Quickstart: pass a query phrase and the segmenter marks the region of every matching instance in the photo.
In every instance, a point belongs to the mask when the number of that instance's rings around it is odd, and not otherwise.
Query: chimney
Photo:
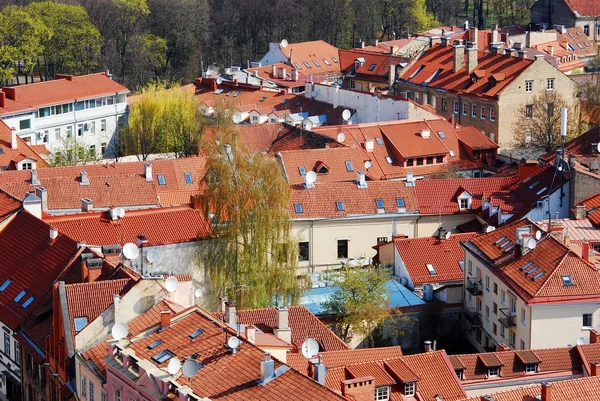
[[[456,40],[454,41],[453,52],[453,72],[457,72],[460,68],[462,68],[465,63],[464,56],[464,50],[465,46],[462,44],[462,40]]]
[[[475,43],[477,43],[478,39],[478,28],[476,27],[471,27],[469,30],[469,41]]]
[[[365,150],[368,152],[373,152],[374,150],[374,140],[372,139],[366,139],[364,143]]]
[[[326,382],[327,381],[325,381],[328,369],[327,368],[322,362],[321,360],[321,356],[319,354],[318,358],[318,362],[314,364],[313,368],[314,376],[314,380],[318,382],[320,384],[324,386],[325,386]]]
[[[245,328],[245,334],[247,341],[253,344],[255,343],[256,328],[254,326],[248,325]]]
[[[286,69],[284,68],[279,68],[278,71],[277,78],[286,80]]]
[[[527,56],[527,51],[525,50],[520,50],[516,53],[518,53],[518,58],[521,59],[525,59]]]
[[[595,251],[592,249],[591,248],[588,254],[588,260],[590,264],[594,265],[595,263]]]
[[[549,45],[548,48],[548,52],[550,56],[554,56],[554,47],[551,45]]]
[[[33,169],[35,170],[30,170],[30,185],[32,186],[36,186],[40,185],[40,182],[38,178],[38,174],[37,170]]]
[[[4,108],[6,103],[6,94],[2,91],[0,89],[0,108]]]
[[[363,189],[368,187],[368,185],[366,181],[366,175],[364,171],[362,170],[358,170],[357,173],[357,184],[358,188]]]
[[[42,211],[48,211],[48,197],[47,190],[44,188],[40,186],[36,186],[35,191],[36,196],[37,196],[41,199],[41,203]]]
[[[564,236],[564,244],[566,247],[570,247],[571,241],[570,235],[567,233],[565,233]]]
[[[442,47],[447,47],[449,43],[449,38],[445,36],[443,36],[441,37],[441,41],[440,43]]]
[[[94,282],[98,280],[102,273],[104,264],[102,258],[89,258],[91,259],[86,259],[85,263],[87,268],[87,282]]]
[[[93,211],[93,208],[94,204],[92,200],[88,198],[81,198],[81,208],[82,212],[89,212]]]
[[[598,368],[600,364],[599,362],[594,362],[590,363],[590,376],[598,376],[600,372]]]
[[[396,67],[393,63],[389,65],[388,78],[390,86],[391,85],[395,82],[395,75]]]
[[[373,401],[373,394],[375,393],[374,378],[373,376],[367,376],[348,380],[341,381],[341,385],[342,395],[347,398],[352,399],[356,401]]]
[[[536,173],[539,167],[539,163],[536,161],[529,161],[523,158],[520,161],[518,165],[518,175],[519,181],[523,181],[529,177]]]
[[[226,308],[226,304],[228,301],[227,297],[219,297],[218,300],[219,302],[218,307],[218,311],[224,313],[225,313]]]
[[[237,316],[236,307],[235,303],[227,301],[225,304],[225,322],[231,324],[236,324],[237,322]]]
[[[552,401],[552,383],[547,382],[543,382],[542,385],[541,397],[541,401]]]
[[[41,199],[32,192],[29,192],[25,197],[22,203],[23,204],[23,208],[36,217],[41,219],[42,213]]]
[[[508,345],[501,343],[500,342],[497,346],[497,352],[504,352],[511,351],[511,349]]]
[[[170,326],[171,322],[171,312],[167,310],[168,311],[161,311],[160,314],[161,329],[164,329]]]
[[[130,352],[128,349],[124,349],[121,353],[122,359],[122,367],[126,370],[128,370],[131,364],[131,357]]]
[[[85,186],[89,185],[89,180],[87,172],[86,173],[83,169],[80,173],[80,185]]]
[[[534,57],[535,60],[533,61],[537,62],[545,60],[545,55],[541,54],[536,54]]]
[[[497,42],[500,40],[499,35],[498,24],[492,24],[491,29],[491,42]]]
[[[18,145],[17,138],[16,128],[11,128],[11,149],[14,150],[18,149]]]
[[[582,259],[583,259],[588,262],[590,262],[589,260],[589,256],[590,250],[588,241],[585,238],[582,244]]]
[[[274,63],[271,67],[271,77],[274,78],[276,77],[277,73],[277,67]]]
[[[189,394],[193,392],[189,387],[185,386],[182,386],[177,389],[178,394],[178,401],[189,401]]]
[[[114,321],[117,322],[119,321],[121,305],[121,300],[119,294],[113,294],[113,303],[114,317]]]
[[[466,66],[467,74],[471,74],[477,67],[478,63],[478,52],[477,48],[468,48],[467,51],[467,62]]]
[[[424,348],[425,352],[431,352],[432,350],[432,342],[428,340],[427,339],[424,343]]]
[[[192,208],[196,210],[202,210],[204,206],[204,200],[203,196],[198,194],[199,195],[191,195],[190,199],[191,205]]]
[[[553,220],[555,221],[551,221],[549,229],[550,236],[551,235],[560,242],[564,244],[564,225],[562,221],[561,221]]]
[[[575,220],[581,220],[585,219],[587,215],[585,207],[585,205],[576,205],[575,208],[574,216]]]
[[[292,69],[292,80],[294,81],[298,81],[299,79],[299,71],[296,69]]]
[[[49,237],[51,241],[55,240],[58,236],[58,230],[56,228],[52,227],[50,227],[49,233]]]
[[[144,166],[144,171],[145,179],[148,183],[149,182],[153,181],[152,172],[152,164],[148,163],[145,163]]]
[[[293,60],[293,49],[294,48],[290,49],[290,53],[289,60],[290,65],[294,65]]]
[[[591,329],[589,330],[590,336],[590,341],[589,339],[590,344],[596,344],[600,342],[600,333],[595,329]]]
[[[271,380],[274,374],[275,369],[274,368],[274,361],[271,357],[271,355],[268,351],[264,354],[264,358],[261,362],[261,379],[263,383],[265,383]]]
[[[282,307],[277,309],[277,327],[273,331],[275,336],[286,343],[291,344],[291,335],[292,333],[288,323],[289,321],[289,311],[286,307]]]

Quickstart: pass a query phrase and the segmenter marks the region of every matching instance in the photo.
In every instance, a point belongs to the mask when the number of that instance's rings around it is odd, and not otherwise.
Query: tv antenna
[[[111,334],[114,339],[117,340],[121,340],[127,337],[128,333],[128,328],[126,323],[122,322],[116,322],[113,326],[111,330]]]

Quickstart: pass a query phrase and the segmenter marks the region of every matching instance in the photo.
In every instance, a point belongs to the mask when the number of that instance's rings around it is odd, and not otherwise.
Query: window
[[[383,199],[376,199],[376,205],[377,209],[384,209],[384,203]]]
[[[100,132],[106,132],[106,119],[102,119],[100,122]]]
[[[23,289],[24,290],[20,291],[14,299],[14,302],[18,303],[24,297],[27,292],[27,290]]]
[[[506,305],[506,294],[505,290],[501,290],[501,301],[502,305]]]
[[[528,80],[526,81],[525,82],[525,92],[528,93],[532,93],[533,89],[533,80]]]
[[[414,396],[416,392],[416,386],[415,382],[404,383],[404,395],[409,396]]]
[[[472,104],[472,108],[471,113],[472,117],[476,118],[477,116],[477,106],[474,104]]]
[[[427,269],[430,275],[437,275],[437,273],[433,265],[431,264],[426,264]]]
[[[591,328],[592,326],[592,314],[583,314],[582,318],[583,322],[583,327],[586,328]]]
[[[570,275],[562,275],[562,280],[564,285],[566,286],[570,286],[574,285],[574,284]]]
[[[465,103],[463,103],[462,106],[462,113],[463,115],[467,115],[468,113],[468,105]]]
[[[533,105],[526,105],[525,108],[525,118],[527,119],[531,119],[533,114]]]
[[[496,120],[496,116],[495,109],[494,107],[490,107],[490,111],[489,109],[490,115],[490,121],[494,121]]]
[[[472,262],[470,259],[468,262],[468,273],[471,274],[472,274]]]
[[[309,259],[309,242],[299,242],[299,258],[298,256],[299,261],[308,261]]]
[[[95,121],[91,121],[87,127],[91,134],[95,134],[96,132],[96,126]]]
[[[447,111],[447,102],[446,98],[442,98],[441,101],[441,110],[443,111]],[[456,112],[459,110],[454,111]]]
[[[388,385],[383,387],[377,387],[375,391],[375,401],[385,401],[389,400],[389,389]]]
[[[405,207],[405,203],[403,198],[396,198],[396,204],[398,208],[403,208]]]
[[[458,114],[459,112],[459,103],[458,101],[454,101],[454,114]]]
[[[151,358],[156,362],[156,363],[161,364],[165,362],[176,355],[171,352],[172,351],[167,350],[163,350],[163,351],[156,355]]]
[[[536,373],[537,371],[537,364],[526,364],[525,367],[525,373]],[[523,340],[521,340],[521,349],[525,349],[525,344]]]
[[[376,137],[375,139],[377,144],[381,146],[384,144],[382,138],[380,137]]]
[[[310,64],[306,61],[303,62],[303,63],[306,67],[308,69],[312,68]]]
[[[8,333],[4,333],[4,351],[7,356],[10,357],[11,353],[10,351],[11,351],[10,343],[11,343],[10,337]]]
[[[526,325],[526,310],[523,308],[521,308],[521,320],[522,324]]]
[[[500,368],[498,367],[491,367],[493,368],[488,368],[488,377],[498,377],[500,373]]]
[[[436,163],[438,164],[442,164],[443,162],[444,155],[443,157],[443,155],[439,155],[437,156],[436,157]]]
[[[486,275],[485,277],[486,289],[489,293],[490,289],[490,277]]]
[[[486,108],[485,106],[481,106],[480,113],[480,118],[482,119],[486,119]]]
[[[386,237],[377,237],[377,241],[378,245],[380,243],[386,243],[388,238]]]
[[[157,179],[160,186],[162,186],[166,185],[166,181],[164,175],[160,174],[158,176],[157,174]]]
[[[323,62],[328,66],[332,65],[331,64],[327,59],[323,59]]]
[[[497,335],[497,324],[495,323],[493,323],[492,330],[493,334],[496,335]]]
[[[303,102],[303,100],[299,100],[295,103],[295,107],[299,107]]]
[[[72,125],[71,127],[70,125],[66,127],[66,136],[69,140],[72,136]]]
[[[409,157],[406,161],[407,168],[408,167],[410,167],[414,165],[414,159],[410,158]]]
[[[481,312],[482,310],[482,300],[479,298],[477,298],[476,301],[476,307],[478,312]]]
[[[460,199],[460,209],[469,209],[469,199]]]
[[[120,390],[116,389],[118,390],[115,390],[115,401],[122,401],[121,398],[121,394]]]
[[[19,364],[20,366],[20,345],[16,340],[14,343],[14,360],[18,366]]]
[[[346,239],[339,239],[341,240],[337,240],[337,258],[340,259],[344,259],[348,258],[348,240]]]
[[[27,119],[23,120],[20,120],[19,123],[19,128],[20,130],[29,129],[31,128],[31,119]]]
[[[0,286],[0,293],[1,293],[12,283],[12,279],[6,279],[6,281],[1,285]]]
[[[515,348],[516,340],[516,334],[513,330],[509,330],[509,345],[513,348]]]
[[[498,307],[497,303],[493,302],[493,313],[497,315],[498,311]]]
[[[107,397],[105,392],[103,390],[101,393],[101,401],[107,401]]]
[[[351,161],[345,161],[345,165],[346,169],[348,172],[352,172],[354,171],[353,166]]]
[[[91,381],[89,381],[89,399],[90,401],[94,401],[94,383]]]
[[[74,320],[75,331],[78,332],[82,330],[88,323],[88,318],[86,317],[75,317]]]
[[[190,339],[194,339],[198,337],[199,336],[204,333],[204,330],[200,329],[198,329],[193,332],[193,333],[188,336]]]
[[[548,78],[547,81],[547,90],[553,90],[554,88],[554,78]]]
[[[419,96],[418,92],[414,92],[414,96],[413,98],[415,102],[418,102],[419,100]]]
[[[456,375],[459,380],[463,380],[463,372],[464,374],[463,370],[455,370]]]
[[[193,182],[192,176],[191,173],[184,173],[184,177],[185,177],[186,184],[192,184]]]
[[[333,57],[332,56],[332,61],[337,64],[338,62],[337,58]]]
[[[497,283],[494,282],[493,285],[493,290],[494,294],[496,294],[497,296],[498,292],[498,287]]]
[[[82,397],[87,397],[87,380],[86,376],[82,376],[81,379],[81,391]]]
[[[422,166],[423,164],[423,158],[417,158],[417,166]]]
[[[406,99],[410,99],[411,97],[411,93],[410,91],[406,91],[405,95]]]
[[[426,164],[429,165],[433,164],[433,156],[430,156],[426,158]]]
[[[296,214],[300,214],[303,213],[303,208],[302,204],[295,204],[294,206],[295,212]]]
[[[81,123],[77,125],[77,134],[78,136],[82,136],[83,134],[84,129],[84,125],[85,124]]]
[[[371,64],[369,68],[369,71],[373,71],[377,66],[377,64]]]
[[[147,346],[147,349],[151,350],[157,347],[163,343],[163,341],[161,340],[157,340],[151,343],[151,344]]]
[[[589,36],[589,25],[585,25],[583,28],[584,32],[585,35]]]
[[[490,318],[490,309],[488,305],[486,305],[485,308],[485,316],[488,321]]]
[[[342,201],[336,201],[336,207],[337,211],[345,211],[345,209],[344,202]]]

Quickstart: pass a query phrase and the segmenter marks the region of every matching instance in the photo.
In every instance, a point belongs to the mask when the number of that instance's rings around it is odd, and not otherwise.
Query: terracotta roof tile
[[[381,386],[388,386],[396,384],[396,380],[389,375],[381,364],[382,363],[372,362],[370,363],[355,365],[346,366],[346,369],[352,378],[358,378],[362,377],[371,376],[375,378],[374,382],[376,387]],[[397,362],[395,360],[389,362]],[[339,382],[338,385],[339,388]]]
[[[291,73],[292,69],[288,64],[282,63],[277,63],[253,68],[247,68],[246,71],[260,78],[265,79],[274,83],[279,87],[286,88],[293,88],[306,86],[306,76],[298,69],[298,80],[294,80]],[[280,68],[286,68],[286,77],[282,79],[279,75]],[[274,65],[276,69],[276,74],[272,75],[272,69]]]
[[[0,222],[1,222],[14,213],[22,207],[22,203],[0,190]]]
[[[445,401],[453,401],[465,397],[465,393],[460,384],[445,351],[435,351],[433,352],[423,353],[405,356],[402,360],[420,379],[417,385],[417,391],[424,400],[434,401],[436,394],[440,394]]]
[[[339,61],[336,63],[333,58],[338,59],[338,49],[323,40],[310,41],[295,43],[289,43],[287,47],[280,49],[288,59],[291,55],[293,64],[299,63],[301,67],[300,70],[306,77],[312,74],[340,74],[340,66]],[[312,68],[305,67],[304,62],[308,62]],[[324,62],[324,59],[327,59],[330,65]],[[320,64],[320,66],[315,65],[314,61]]]
[[[382,81],[386,81],[389,75],[390,66],[395,66],[403,62],[408,61],[404,58],[390,55],[388,49],[388,54],[379,54],[369,51],[365,51],[361,49],[352,49],[348,50],[339,50],[339,58],[341,70],[346,73],[353,73],[357,76],[363,76],[370,80],[374,78],[382,78]],[[355,60],[362,57],[365,61],[355,71]]]
[[[483,354],[479,354],[478,358],[485,367],[497,367],[504,366],[504,365],[497,356],[493,353],[485,353]]]
[[[418,375],[413,371],[400,359],[394,359],[392,360],[388,360],[384,362],[385,365],[390,371],[400,382],[404,383],[416,381],[420,379]]]
[[[27,144],[22,138],[17,135],[17,148],[12,150],[12,134],[11,129],[7,126],[5,122],[0,120],[0,168],[3,170],[16,170],[16,163],[27,158],[31,159],[36,162],[36,167],[41,168],[48,167],[47,163],[40,155],[37,148],[35,148]]]
[[[577,15],[584,16],[596,16],[600,15],[600,3],[595,0],[565,0],[566,5]]]

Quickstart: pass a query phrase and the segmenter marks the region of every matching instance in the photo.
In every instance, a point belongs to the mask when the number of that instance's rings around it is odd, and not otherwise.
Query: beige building
[[[508,225],[464,243],[465,253],[465,268],[464,272],[466,337],[479,351],[496,350],[500,343],[514,349],[550,348],[590,343],[590,330],[600,328],[600,273],[595,267],[582,259],[560,241],[540,230],[530,220],[526,219]]]

